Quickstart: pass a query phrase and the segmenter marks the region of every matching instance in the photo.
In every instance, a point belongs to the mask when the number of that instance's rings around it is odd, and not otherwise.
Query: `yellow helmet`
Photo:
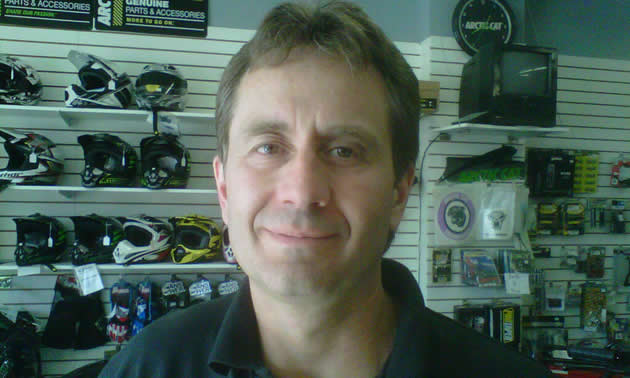
[[[175,239],[174,247],[171,251],[171,258],[174,263],[184,263],[201,262],[215,259],[222,254],[221,232],[216,223],[207,217],[193,214],[185,216],[173,217],[168,220],[173,224]]]

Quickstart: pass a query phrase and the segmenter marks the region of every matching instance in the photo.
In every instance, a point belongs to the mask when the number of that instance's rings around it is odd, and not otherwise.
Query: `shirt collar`
[[[218,373],[227,375],[230,369],[256,370],[263,367],[262,351],[256,318],[252,303],[249,285],[249,281],[245,279],[229,306],[215,340],[215,344],[210,352],[209,361],[210,367]]]
[[[250,292],[249,281],[245,279],[229,306],[217,335],[208,360],[211,369],[220,374],[225,375],[232,369],[251,371],[261,371],[264,367],[260,337],[258,331],[258,327]],[[393,376],[389,373],[393,371],[402,372],[419,371],[418,367],[422,362],[418,360],[418,356],[405,353],[410,347],[409,343],[417,344],[421,339],[413,340],[420,335],[409,335],[409,328],[413,326],[418,311],[424,307],[423,297],[415,279],[409,270],[401,264],[393,260],[384,258],[382,262],[382,280],[385,291],[393,298],[399,309],[399,321],[394,342],[392,353],[386,367],[385,376]]]

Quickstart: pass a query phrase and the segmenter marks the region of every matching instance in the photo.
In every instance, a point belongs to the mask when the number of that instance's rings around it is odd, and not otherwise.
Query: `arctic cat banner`
[[[95,16],[95,28],[101,30],[110,30],[162,34],[186,35],[191,36],[205,37],[207,34],[208,0],[95,0],[96,11]]]
[[[93,0],[0,0],[0,23],[66,29],[74,29],[91,30],[93,19]]]

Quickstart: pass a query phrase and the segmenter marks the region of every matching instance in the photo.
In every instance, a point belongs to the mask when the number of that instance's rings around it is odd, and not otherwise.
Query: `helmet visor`
[[[153,237],[153,236],[149,231],[137,226],[131,225],[124,228],[125,239],[135,246],[139,247],[142,246],[149,246]]]
[[[121,165],[121,160],[116,156],[110,153],[103,151],[99,151],[90,154],[86,159],[86,162],[91,166],[102,170],[108,172],[112,172],[117,170]]]
[[[209,242],[209,237],[208,233],[196,227],[190,226],[180,226],[176,231],[176,245],[182,245],[189,249],[203,249],[208,248]]]

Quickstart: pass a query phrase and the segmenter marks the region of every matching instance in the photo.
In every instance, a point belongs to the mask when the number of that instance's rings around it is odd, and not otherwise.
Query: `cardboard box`
[[[433,113],[438,110],[439,99],[440,83],[436,81],[419,81],[419,87],[421,102],[421,114],[429,114]]]

